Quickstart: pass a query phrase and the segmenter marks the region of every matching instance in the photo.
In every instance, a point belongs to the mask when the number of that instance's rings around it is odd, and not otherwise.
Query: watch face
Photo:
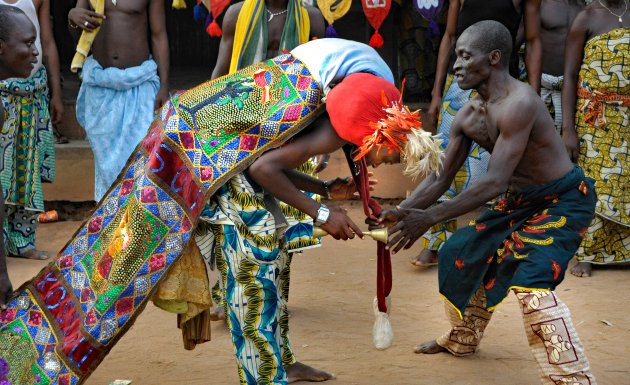
[[[317,212],[317,217],[315,223],[316,225],[320,225],[325,223],[327,220],[329,216],[329,210],[325,205],[321,205]]]

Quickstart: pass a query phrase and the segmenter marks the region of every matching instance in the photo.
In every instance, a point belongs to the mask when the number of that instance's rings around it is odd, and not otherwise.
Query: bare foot
[[[285,366],[286,371],[289,383],[298,381],[319,382],[330,380],[336,378],[334,374],[323,371],[309,366],[305,364],[298,362],[293,363],[293,364]]]
[[[226,319],[224,306],[220,305],[216,305],[211,308],[209,312],[210,314],[210,320],[213,321],[217,321],[224,320]]]
[[[592,267],[591,263],[585,262],[577,262],[570,270],[571,274],[572,274],[578,277],[590,277],[591,275]]]
[[[51,257],[48,253],[34,249],[30,249],[18,255],[10,255],[11,257],[38,260],[46,260]]]
[[[449,352],[445,348],[437,344],[436,340],[432,340],[420,344],[415,347],[414,349],[414,353],[421,354],[434,354],[442,352]]]
[[[437,266],[438,262],[437,252],[428,249],[424,249],[420,254],[410,259],[410,263],[415,266],[422,267],[426,267]]]

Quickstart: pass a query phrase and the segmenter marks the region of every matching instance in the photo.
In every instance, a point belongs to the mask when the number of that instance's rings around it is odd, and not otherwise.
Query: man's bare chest
[[[464,134],[469,138],[473,140],[488,151],[492,151],[493,148],[498,136],[498,131],[495,120],[488,112],[485,106],[477,103],[471,103],[472,107],[466,115],[462,125]]]
[[[119,15],[124,18],[125,17],[133,16],[142,15],[146,14],[149,3],[149,0],[105,0],[105,12],[108,17]]]

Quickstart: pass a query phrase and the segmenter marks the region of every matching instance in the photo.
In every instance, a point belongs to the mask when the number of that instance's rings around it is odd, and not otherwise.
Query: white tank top
[[[39,54],[37,57],[37,63],[34,67],[31,73],[31,76],[41,68],[42,64],[42,59],[43,55],[41,43],[40,30],[36,9],[34,5],[33,0],[19,0],[15,3],[9,3],[3,0],[0,0],[0,4],[8,5],[19,8],[24,12],[34,25],[36,29],[37,36],[35,44]]]
[[[294,56],[304,63],[316,80],[320,82],[322,89],[326,89],[330,83],[342,79],[351,74],[360,72],[369,73],[394,83],[393,75],[390,69],[374,48],[359,42],[336,38],[324,38],[309,41],[294,48],[291,52]]]

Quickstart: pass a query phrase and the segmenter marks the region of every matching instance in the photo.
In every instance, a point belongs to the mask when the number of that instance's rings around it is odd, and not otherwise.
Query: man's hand
[[[8,276],[8,273],[4,272],[5,273],[0,273],[0,309],[4,311],[7,307],[7,303],[13,291],[11,283]]]
[[[319,173],[323,171],[328,165],[330,158],[330,154],[320,154],[315,157],[315,162],[316,166],[314,170],[314,173]]]
[[[427,111],[429,118],[430,122],[434,125],[432,126],[437,128],[437,123],[441,105],[442,103],[442,98],[438,96],[433,96],[428,109]]]
[[[69,11],[68,18],[70,25],[74,28],[79,28],[85,31],[92,31],[101,25],[102,21],[106,18],[105,15],[94,12],[84,8],[79,7],[77,8],[73,8]]]
[[[154,107],[154,113],[158,114],[162,106],[168,101],[169,97],[169,92],[167,88],[165,87],[161,87],[158,92],[156,96]]]
[[[57,95],[50,99],[50,107],[49,105],[51,119],[52,123],[56,125],[61,123],[63,115],[63,104],[60,96]]]
[[[346,210],[340,207],[332,206],[328,206],[330,213],[328,219],[321,227],[323,229],[335,239],[339,240],[340,239],[344,240],[353,239],[356,233],[359,237],[363,238],[363,233],[353,221],[346,215]]]
[[[338,177],[331,181],[327,181],[328,187],[329,197],[332,199],[339,199],[341,200],[354,199],[359,197],[359,194],[356,188],[353,177],[348,177],[342,178]],[[378,180],[373,177],[373,172],[368,172],[369,184],[369,190],[374,192],[374,186],[378,184]]]
[[[410,210],[402,208],[396,209],[406,214],[403,218],[389,230],[389,240],[387,248],[391,249],[394,254],[403,248],[408,249],[435,223],[425,209],[423,210],[416,209]]]
[[[387,209],[382,211],[376,223],[366,218],[366,223],[371,226],[368,228],[371,230],[375,228],[391,227],[395,225],[406,216],[406,213],[398,209]]]
[[[564,143],[572,162],[576,163],[578,158],[579,142],[575,129],[562,129],[562,138]]]

